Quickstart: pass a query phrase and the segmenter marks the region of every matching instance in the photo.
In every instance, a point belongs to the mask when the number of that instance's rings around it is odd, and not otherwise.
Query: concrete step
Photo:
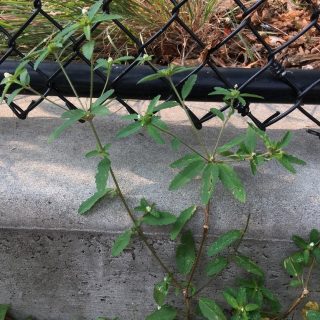
[[[47,143],[48,134],[61,122],[58,117],[59,111],[45,104],[33,112],[28,120],[17,120],[3,105],[0,110],[0,223],[1,229],[0,244],[1,264],[0,303],[11,303],[18,317],[32,314],[38,319],[93,319],[99,315],[116,316],[125,319],[139,319],[155,308],[152,298],[153,284],[164,276],[162,271],[141,243],[137,240],[121,257],[111,258],[110,250],[115,236],[132,224],[119,200],[104,200],[87,216],[78,215],[77,210],[81,202],[94,192],[94,174],[97,160],[84,158],[84,154],[95,147],[94,139],[87,124],[80,124],[65,132],[61,138],[52,144]],[[252,177],[249,168],[240,165],[238,171],[244,182],[248,195],[246,204],[237,203],[229,194],[219,187],[212,203],[212,209],[210,239],[231,228],[242,228],[245,224],[248,214],[252,216],[243,251],[254,257],[266,271],[269,279],[269,287],[275,289],[286,300],[297,293],[287,288],[288,278],[282,270],[279,262],[295,248],[289,241],[292,234],[306,235],[314,227],[320,228],[319,218],[320,200],[320,140],[304,132],[307,126],[312,128],[313,124],[295,112],[289,118],[270,129],[271,137],[280,138],[287,129],[294,130],[294,138],[288,150],[307,162],[306,166],[297,168],[298,173],[294,176],[284,171],[277,163],[271,162],[262,167],[256,177]],[[193,204],[199,203],[198,182],[176,192],[168,192],[168,186],[175,172],[168,165],[187,152],[183,149],[178,152],[171,151],[169,144],[159,146],[142,134],[121,140],[114,139],[116,132],[126,123],[117,116],[125,112],[121,110],[112,116],[96,121],[103,143],[112,142],[111,155],[114,169],[130,204],[135,207],[142,196],[155,203],[158,207],[176,214]],[[184,114],[178,109],[163,112],[162,116],[173,130],[195,147],[199,148]],[[174,248],[167,235],[166,230],[150,228],[146,232],[154,238],[154,245],[170,266],[174,264]],[[207,291],[212,295],[221,296],[219,290],[226,283],[232,285],[233,277],[239,275],[240,269],[232,268]],[[243,131],[247,123],[242,117],[235,117],[225,135],[225,140]],[[210,120],[201,132],[207,142],[213,144],[218,131],[217,120]],[[200,209],[197,217],[191,226],[198,240],[201,234],[202,217]],[[274,111],[275,105],[256,105],[256,111],[266,117]],[[199,116],[214,105],[195,103],[190,106]],[[142,102],[135,102],[135,107],[142,110],[145,106]],[[319,108],[311,107],[315,115],[320,116]],[[119,106],[114,105],[112,110],[117,111]],[[276,106],[283,110],[288,106]]]

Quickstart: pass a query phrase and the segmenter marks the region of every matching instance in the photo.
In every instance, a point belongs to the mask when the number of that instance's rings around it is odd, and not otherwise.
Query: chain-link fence
[[[237,109],[242,116],[248,116],[259,128],[264,129],[287,116],[294,110],[298,110],[320,127],[320,122],[302,106],[307,103],[319,104],[320,80],[320,70],[302,70],[286,69],[284,62],[285,51],[312,31],[320,34],[320,26],[319,21],[320,7],[318,2],[309,0],[305,1],[303,8],[307,11],[310,20],[285,41],[272,45],[266,41],[262,31],[252,20],[253,15],[258,13],[266,4],[267,0],[247,1],[234,0],[237,9],[241,14],[237,21],[221,38],[211,41],[210,45],[197,35],[185,21],[185,10],[192,0],[167,0],[171,10],[170,18],[150,37],[143,42],[131,27],[127,26],[124,20],[115,20],[111,22],[136,48],[135,54],[137,57],[149,52],[149,48],[162,38],[174,24],[178,26],[193,44],[192,49],[200,53],[200,57],[190,73],[177,76],[173,79],[178,89],[193,73],[199,74],[198,81],[189,99],[205,101],[216,98],[208,95],[215,85],[231,89],[236,85],[240,91],[258,94],[264,97],[266,102],[285,102],[291,104],[284,113],[277,112],[267,119],[259,119],[259,114],[253,113],[248,102],[246,106],[238,105]],[[148,62],[143,66],[139,66],[137,60],[130,64],[114,67],[108,87],[115,89],[116,99],[132,114],[136,111],[124,99],[130,98],[149,99],[159,93],[166,99],[170,99],[174,94],[164,79],[137,86],[137,81],[142,77],[157,71],[157,66]],[[12,72],[17,64],[17,60],[22,59],[26,54],[19,42],[30,26],[42,28],[41,24],[37,25],[36,21],[45,19],[56,31],[61,30],[65,27],[58,22],[54,14],[45,11],[40,0],[35,0],[33,4],[34,8],[31,13],[32,2],[30,0],[30,18],[14,32],[10,32],[5,28],[4,24],[0,24],[0,34],[7,46],[6,50],[0,58],[0,73]],[[222,48],[228,47],[230,43],[244,31],[252,37],[265,51],[266,63],[260,68],[251,69],[247,68],[232,69],[218,67],[216,63]],[[62,71],[54,62],[41,64],[35,72],[30,61],[31,84],[46,96],[52,95],[57,96],[64,101],[69,108],[76,108],[67,97],[73,95],[64,79]],[[85,35],[71,36],[72,48],[63,64],[81,96],[89,96],[89,86],[88,67],[90,63],[82,54],[81,48],[85,40]],[[43,98],[33,101],[25,110],[13,101],[9,106],[19,118],[25,119],[30,111],[40,104]],[[106,79],[105,74],[99,70],[95,70],[95,96],[100,92]],[[209,112],[201,116],[190,113],[197,128],[201,128],[202,123],[215,116]],[[118,0],[104,0],[102,9],[107,13],[112,13],[112,5]],[[98,23],[92,27],[93,32],[103,26]],[[208,37],[212,38],[212,34],[208,33]]]

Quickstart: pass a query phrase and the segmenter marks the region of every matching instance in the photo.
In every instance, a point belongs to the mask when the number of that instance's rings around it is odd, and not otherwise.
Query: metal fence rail
[[[267,119],[259,119],[259,114],[253,114],[250,108],[250,102],[245,106],[238,105],[237,109],[241,115],[249,117],[259,128],[264,129],[285,117],[297,109],[320,127],[320,122],[302,106],[307,103],[320,104],[320,70],[298,70],[286,69],[278,58],[278,54],[301,38],[311,30],[316,30],[320,33],[320,26],[319,22],[320,8],[316,1],[306,0],[306,8],[310,13],[310,22],[289,40],[275,48],[271,47],[263,38],[260,32],[251,21],[252,14],[261,8],[268,1],[260,0],[248,7],[241,0],[233,0],[242,12],[242,21],[233,28],[232,32],[216,44],[208,48],[182,19],[179,13],[182,8],[187,5],[189,0],[166,0],[172,5],[171,18],[152,37],[143,43],[126,26],[120,19],[111,21],[137,46],[137,56],[142,55],[148,51],[148,47],[163,35],[172,24],[176,23],[187,32],[200,49],[205,52],[202,61],[189,73],[175,78],[175,83],[178,88],[194,73],[199,74],[199,80],[190,100],[209,100],[208,94],[215,85],[233,89],[236,83],[240,91],[254,93],[264,96],[266,102],[286,102],[291,104],[284,113],[277,112]],[[114,68],[109,87],[115,89],[116,98],[131,114],[136,111],[123,99],[130,98],[148,99],[161,92],[163,98],[168,99],[174,95],[171,91],[165,80],[160,80],[143,85],[135,86],[140,77],[157,71],[157,67],[148,62],[145,66],[138,66],[136,61],[128,65],[124,65]],[[226,45],[244,29],[249,30],[259,43],[265,48],[268,58],[266,65],[258,69],[240,69],[218,68],[213,55],[218,52],[222,46]],[[51,14],[44,11],[40,0],[33,1],[34,9],[28,20],[13,35],[0,25],[0,33],[6,40],[8,49],[0,59],[0,73],[13,71],[16,63],[11,61],[12,56],[23,58],[24,54],[17,45],[17,40],[40,15],[56,28],[62,30],[63,26],[58,23]],[[46,96],[53,95],[57,96],[63,100],[70,109],[76,107],[68,100],[67,96],[72,96],[72,92],[64,85],[62,71],[53,64],[44,63],[35,71],[31,71],[32,63],[30,63],[31,83]],[[88,81],[85,76],[89,62],[81,52],[81,47],[85,40],[85,35],[77,38],[72,38],[73,43],[72,54],[64,64],[80,95],[84,96],[88,95]],[[9,106],[19,118],[25,119],[30,111],[41,103],[41,98],[32,102],[27,108],[23,109],[13,102]],[[201,117],[190,112],[196,126],[201,129],[202,123],[215,116],[209,112]],[[105,79],[105,75],[99,70],[95,70],[96,93]],[[103,9],[106,13],[110,13],[110,3],[118,0],[103,0]],[[100,24],[96,24],[93,29],[97,28]]]

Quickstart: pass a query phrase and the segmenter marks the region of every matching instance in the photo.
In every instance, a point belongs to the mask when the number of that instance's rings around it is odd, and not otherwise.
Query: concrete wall
[[[153,284],[163,277],[163,273],[143,245],[138,240],[120,257],[112,258],[110,252],[114,237],[131,224],[119,200],[103,200],[89,216],[79,216],[76,211],[80,203],[94,192],[94,174],[96,161],[85,159],[84,153],[94,148],[95,143],[88,127],[83,123],[65,133],[62,138],[50,145],[47,142],[48,135],[60,122],[57,111],[51,106],[45,105],[32,113],[29,119],[22,121],[15,118],[3,105],[0,109],[0,257],[0,303],[11,303],[16,315],[22,317],[32,314],[38,319],[93,319],[99,315],[118,316],[122,319],[139,319],[155,308],[152,298]],[[288,119],[270,129],[270,134],[277,139],[288,129],[294,130],[294,138],[288,150],[309,163],[304,167],[299,167],[296,176],[285,172],[278,164],[270,162],[262,168],[256,177],[252,177],[248,168],[241,166],[237,170],[243,179],[248,193],[248,199],[245,205],[237,203],[220,187],[212,204],[211,228],[210,239],[229,229],[243,227],[248,213],[252,214],[251,223],[242,251],[255,257],[267,273],[270,288],[276,290],[285,301],[298,293],[287,289],[288,278],[280,265],[281,260],[295,248],[289,240],[293,233],[304,236],[314,227],[320,228],[319,218],[320,200],[320,140],[306,133],[305,128],[314,126],[297,113],[293,113]],[[111,157],[121,185],[131,205],[135,206],[142,196],[157,203],[159,208],[178,214],[183,209],[198,203],[198,182],[194,182],[188,187],[175,192],[168,192],[168,186],[174,173],[167,165],[186,152],[182,149],[179,153],[170,150],[169,144],[162,146],[155,145],[147,136],[139,135],[122,140],[114,140],[115,134],[125,123],[114,115],[97,121],[98,129],[104,142],[112,142]],[[154,239],[154,245],[169,265],[174,265],[174,248],[163,229],[147,229]],[[163,117],[175,131],[197,148],[184,115],[178,110],[163,113]],[[240,269],[232,268],[208,289],[208,295],[220,298],[219,289],[226,284],[232,285],[234,277],[239,275]],[[209,143],[217,134],[217,120],[210,120],[201,132]],[[236,117],[227,132],[225,139],[241,132],[246,125],[244,119]],[[201,233],[202,217],[200,212],[191,225],[199,241]],[[259,105],[255,110],[267,117],[272,112],[275,106]],[[196,114],[204,114],[212,105],[193,104]],[[320,299],[318,274],[315,283],[315,298]],[[320,116],[319,109],[314,108],[314,114]],[[142,103],[136,103],[136,108],[143,108]],[[199,274],[198,279],[202,284],[203,278]],[[283,110],[286,106],[276,106]]]

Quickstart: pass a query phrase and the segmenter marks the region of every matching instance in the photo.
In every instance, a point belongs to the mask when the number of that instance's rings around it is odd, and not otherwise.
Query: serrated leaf
[[[235,258],[235,262],[237,265],[238,266],[248,272],[256,275],[260,277],[264,277],[264,273],[260,267],[253,261],[249,258],[245,256],[239,255],[238,254]]]
[[[278,149],[279,148],[283,148],[289,145],[290,142],[292,138],[292,134],[289,130],[276,145]]]
[[[137,121],[129,125],[121,130],[117,133],[117,138],[123,138],[134,134],[138,132],[139,132],[142,127],[140,122]]]
[[[191,163],[181,171],[177,174],[171,182],[169,188],[169,190],[176,190],[182,187],[191,181],[192,179],[201,174],[205,166],[205,162],[202,160],[196,160]]]
[[[245,202],[246,198],[246,193],[244,189],[243,185],[241,181],[236,173],[233,168],[228,165],[224,164],[219,164],[219,177],[222,183],[226,189],[230,191],[233,196],[239,201],[243,203]]]
[[[296,277],[302,273],[303,269],[303,267],[301,263],[303,260],[303,255],[302,258],[301,262],[297,262],[297,259],[296,261],[291,257],[286,258],[283,263],[283,265],[288,274],[292,276]]]
[[[9,95],[9,96],[7,100],[7,104],[9,105],[13,102],[15,98],[23,89],[24,88],[19,88],[15,90]]]
[[[204,317],[209,320],[227,320],[220,306],[212,300],[210,299],[204,298],[200,298],[199,301],[199,307]]]
[[[149,214],[144,216],[142,222],[148,225],[158,226],[167,225],[169,225],[175,223],[177,219],[176,216],[170,213],[161,211],[157,211],[158,215],[157,217],[153,214]]]
[[[155,311],[146,317],[145,320],[174,320],[176,317],[177,313],[176,309],[168,305],[165,305],[160,308],[160,309]]]
[[[234,297],[229,293],[226,291],[225,292],[224,290],[223,295],[227,303],[234,309],[238,309],[239,307],[238,303],[235,297]]]
[[[197,207],[196,206],[192,206],[186,209],[187,210],[182,211],[176,221],[172,227],[170,234],[170,238],[171,240],[175,240],[185,225],[192,217],[196,211]]]
[[[320,242],[320,232],[316,229],[312,229],[310,233],[309,240],[310,238],[310,242],[317,243],[319,240]]]
[[[286,153],[285,155],[287,160],[292,163],[294,164],[301,165],[306,165],[306,162],[296,157]]]
[[[107,91],[96,100],[92,105],[91,109],[93,112],[95,108],[102,105],[105,101],[111,97],[114,92],[114,91],[115,90],[111,89]]]
[[[212,196],[215,189],[215,187],[219,177],[219,168],[216,164],[210,163],[204,168],[202,175],[201,197],[201,202],[204,204],[208,204],[208,203]]]
[[[69,112],[67,113],[72,115],[69,118],[70,119],[65,120],[62,125],[61,125],[54,130],[49,137],[48,141],[50,143],[56,139],[68,128],[78,121],[84,116],[85,116],[85,112],[82,110],[78,109],[76,110],[72,110],[73,112],[72,114]],[[64,116],[65,112],[62,116],[63,118]]]
[[[181,244],[177,247],[176,256],[176,260],[177,268],[180,273],[185,275],[189,273],[191,270],[195,261],[196,256],[196,252],[194,240],[192,234],[190,230],[182,234],[181,239]]]
[[[296,173],[296,171],[294,167],[293,166],[290,161],[284,153],[282,156],[283,157],[277,158],[277,161],[286,169],[290,172],[292,173]]]
[[[225,233],[218,237],[218,238],[213,244],[209,246],[208,251],[208,256],[212,256],[217,254],[221,252],[230,246],[236,241],[240,239],[242,235],[242,231],[238,230],[232,230]]]
[[[90,7],[89,12],[88,10],[88,15],[89,19],[91,19],[97,14],[101,7],[103,2],[104,1],[100,0],[98,1]]]
[[[175,107],[175,106],[179,105],[178,102],[174,101],[167,101],[165,102],[164,102],[160,104],[154,108],[154,112],[160,112],[158,111],[162,110]]]
[[[227,143],[217,148],[217,152],[219,153],[227,151],[236,146],[238,146],[245,140],[245,136],[244,135],[240,135],[231,140]]]
[[[220,121],[224,121],[225,119],[223,112],[220,110],[215,108],[211,108],[210,111],[210,112],[216,116],[220,119],[222,120]]]
[[[154,109],[156,105],[159,101],[161,97],[159,94],[158,96],[157,96],[151,100],[151,101],[148,106],[147,111],[148,114],[152,114],[154,111]]]
[[[10,305],[2,304],[0,306],[0,320],[5,320],[8,310],[9,312]]]
[[[217,258],[210,262],[208,264],[206,268],[206,272],[209,277],[214,276],[218,274],[225,269],[228,265],[228,260],[224,257],[217,257]]]
[[[111,192],[114,190],[109,188],[108,189],[96,192],[95,194],[83,202],[80,206],[78,210],[78,213],[82,215],[83,214],[87,213],[96,203]]]
[[[307,249],[308,245],[305,241],[305,240],[300,237],[296,235],[293,235],[292,238],[293,242],[301,249]]]
[[[184,84],[181,92],[181,96],[184,101],[187,97],[188,97],[192,90],[197,80],[197,75],[193,74],[195,75],[190,76]]]
[[[171,278],[165,277],[166,278],[162,281],[156,284],[155,283],[153,294],[154,299],[158,306],[163,306],[164,303],[169,291],[170,280],[169,279]]]
[[[97,189],[98,192],[103,191],[107,188],[106,187],[108,176],[110,169],[111,163],[109,159],[105,158],[99,162],[97,169],[97,172],[95,178],[96,185]]]
[[[171,168],[181,168],[185,167],[191,163],[198,160],[201,160],[201,158],[198,154],[194,153],[191,153],[186,155],[172,163],[170,165]]]
[[[157,73],[150,75],[143,78],[138,81],[137,84],[139,84],[145,82],[151,81],[164,77],[164,75]]]
[[[86,42],[82,47],[82,52],[86,59],[91,60],[91,59],[93,55],[95,45],[95,41],[93,40]]]
[[[113,245],[111,253],[113,257],[119,256],[123,251],[129,244],[131,239],[132,234],[132,230],[126,230],[126,231],[116,238],[116,239]]]
[[[245,145],[249,152],[251,153],[255,151],[256,147],[256,132],[251,128],[253,127],[248,126],[245,137]]]
[[[147,125],[146,129],[148,134],[156,143],[160,144],[164,144],[165,142],[160,133],[158,129],[155,127],[151,125]]]

